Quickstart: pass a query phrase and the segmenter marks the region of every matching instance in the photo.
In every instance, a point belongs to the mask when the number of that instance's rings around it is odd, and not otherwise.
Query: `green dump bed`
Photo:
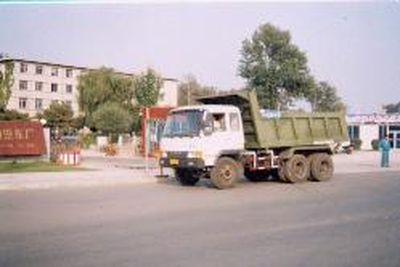
[[[283,113],[278,117],[266,119],[261,116],[256,94],[254,90],[244,90],[233,94],[221,95],[217,96],[200,98],[198,101],[204,104],[224,104],[237,106],[241,111],[244,129],[245,139],[245,145],[247,149],[266,149],[301,146],[318,145],[333,141],[336,142],[348,141],[347,128],[344,114],[340,113],[316,113],[294,112],[287,112]]]

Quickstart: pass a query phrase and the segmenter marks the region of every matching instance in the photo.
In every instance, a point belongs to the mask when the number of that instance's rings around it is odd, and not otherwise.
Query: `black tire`
[[[310,174],[308,178],[309,181],[315,181],[314,177],[313,179],[311,168],[312,168],[312,162],[313,162],[315,157],[320,154],[318,153],[319,154],[315,153],[310,155],[307,157],[308,163],[309,161],[310,170]]]
[[[310,167],[309,163],[307,159],[304,155],[298,154],[296,154],[287,160],[285,163],[283,170],[286,180],[291,183],[298,183],[307,181],[307,180],[310,175]]]
[[[251,171],[247,169],[244,170],[244,175],[246,178],[248,180],[252,182],[260,182],[267,181],[269,180],[270,172],[266,170],[257,170]]]
[[[333,161],[331,156],[326,153],[317,153],[319,154],[314,154],[311,158],[311,169],[311,179],[314,181],[326,181],[331,179],[333,175],[334,170],[334,166]]]
[[[286,164],[286,161],[280,161],[278,170],[277,171],[278,178],[279,178],[281,182],[285,183],[289,182],[287,178],[286,177],[285,171],[284,171],[286,167],[285,168]]]
[[[229,188],[234,186],[240,177],[240,167],[237,162],[233,159],[228,157],[222,157],[218,159],[215,165],[212,169],[210,173],[210,177],[213,184],[216,188],[220,189],[224,189]]]
[[[197,174],[193,173],[195,172],[189,169],[185,169],[181,168],[183,169],[175,169],[175,175],[176,179],[181,185],[186,186],[194,186],[199,180],[200,179]]]

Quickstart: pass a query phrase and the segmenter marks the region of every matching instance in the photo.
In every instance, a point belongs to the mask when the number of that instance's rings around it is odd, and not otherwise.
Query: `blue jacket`
[[[379,145],[379,149],[383,151],[387,152],[391,150],[391,146],[389,141],[385,139],[381,139],[383,140],[380,140]]]

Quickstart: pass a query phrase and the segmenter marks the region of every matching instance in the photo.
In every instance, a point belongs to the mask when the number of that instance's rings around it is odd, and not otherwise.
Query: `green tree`
[[[85,126],[94,127],[93,120],[93,113],[101,106],[109,102],[118,103],[123,108],[131,112],[132,110],[132,102],[134,98],[134,89],[132,85],[132,78],[116,73],[113,69],[103,67],[99,69],[92,70],[80,75],[78,87],[79,95],[78,101],[80,110],[85,114]]]
[[[218,90],[214,87],[208,86],[204,86],[199,83],[194,75],[189,74],[184,77],[183,81],[179,84],[178,91],[178,105],[181,106],[197,104],[196,99],[196,98],[204,96],[216,95]]]
[[[126,110],[118,103],[108,103],[101,106],[94,112],[93,116],[94,126],[99,130],[106,134],[114,134],[123,133],[129,130],[132,121],[132,117],[127,110]]]
[[[307,98],[311,105],[313,111],[325,112],[334,111],[345,111],[346,107],[339,96],[337,96],[337,91],[335,87],[326,82],[323,81],[318,83],[318,84],[312,92]]]
[[[0,112],[2,111],[4,112],[8,103],[9,99],[11,95],[11,88],[14,82],[13,73],[14,68],[14,64],[10,61],[5,61],[4,68],[3,72],[0,68]]]
[[[283,109],[290,105],[295,98],[300,98],[308,96],[315,86],[314,78],[310,75],[307,65],[307,59],[305,53],[299,50],[297,46],[291,43],[291,34],[287,31],[283,31],[268,23],[260,26],[253,34],[250,39],[243,40],[238,70],[240,76],[246,79],[248,88],[254,88],[257,92],[261,108],[276,108]]]
[[[43,111],[43,114],[40,114],[36,117],[43,118],[46,120],[46,125],[52,128],[57,129],[62,133],[66,133],[70,131],[71,129],[71,124],[73,120],[73,112],[70,106],[65,103],[60,103],[56,102],[51,104],[48,108]]]
[[[163,82],[162,77],[152,69],[147,69],[146,72],[134,77],[133,81],[134,93],[136,100],[136,104],[140,107],[150,107],[156,105],[158,101],[160,92]]]
[[[387,114],[398,113],[400,113],[400,100],[398,103],[388,104],[389,105],[384,105],[383,108]]]

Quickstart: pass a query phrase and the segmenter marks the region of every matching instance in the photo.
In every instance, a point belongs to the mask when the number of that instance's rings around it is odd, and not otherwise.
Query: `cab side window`
[[[239,117],[237,113],[230,113],[229,115],[230,123],[230,127],[231,131],[238,131],[240,130],[240,126]]]
[[[213,115],[212,113],[213,121],[213,128],[214,132],[225,131],[226,129],[226,125],[225,114],[223,113],[214,113]]]

